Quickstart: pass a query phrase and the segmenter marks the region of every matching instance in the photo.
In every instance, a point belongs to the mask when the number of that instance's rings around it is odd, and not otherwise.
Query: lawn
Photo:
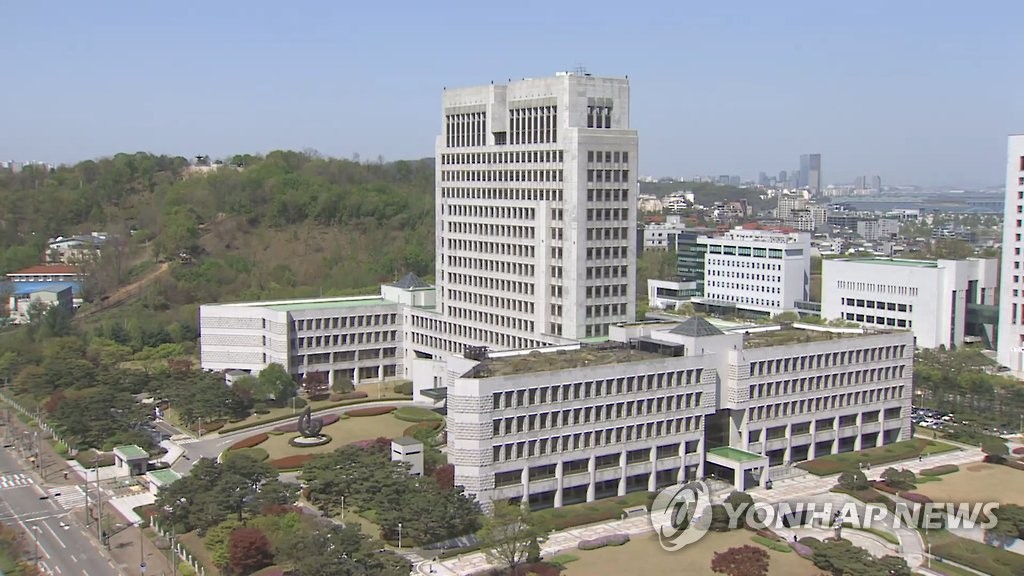
[[[1015,553],[956,536],[944,531],[929,532],[925,537],[931,544],[932,552],[934,556],[948,559],[952,561],[969,567],[991,576],[1018,576],[1024,573],[1024,557]]]
[[[941,453],[959,449],[955,446],[932,440],[920,438],[910,440],[861,451],[830,455],[801,463],[797,466],[815,475],[825,476],[847,471],[857,471],[860,464],[868,464],[876,466],[899,461],[912,459],[922,455]]]
[[[667,552],[661,547],[657,536],[652,534],[639,536],[622,546],[603,548],[591,551],[572,551],[573,555],[580,558],[565,566],[564,576],[617,576],[625,574],[685,574],[689,576],[718,576],[709,568],[714,553],[733,547],[752,545],[750,532],[742,530],[725,533],[709,533],[700,540],[676,552]],[[820,573],[811,562],[794,553],[783,553],[765,549],[770,556],[769,575],[785,576]]]
[[[1024,505],[1024,493],[1019,489],[1024,479],[1024,472],[1002,465],[982,463],[961,466],[961,471],[942,476],[942,482],[931,482],[920,485],[915,491],[927,496],[936,502],[966,503],[996,501],[1005,504]]]
[[[219,570],[215,567],[211,557],[204,544],[204,540],[194,532],[191,532],[186,534],[177,536],[176,539],[185,546],[185,547],[200,563],[204,567],[206,576],[220,576]]]
[[[322,433],[333,437],[331,442],[321,446],[305,448],[296,448],[288,444],[289,439],[296,437],[297,433],[286,433],[270,436],[268,440],[258,445],[270,454],[271,460],[297,454],[313,454],[333,451],[342,446],[353,442],[381,437],[394,438],[402,436],[405,430],[411,424],[399,420],[389,414],[384,415],[344,419],[323,428]]]
[[[624,509],[640,506],[650,506],[653,501],[655,494],[646,492],[634,492],[622,497],[616,497],[599,500],[593,502],[570,505],[557,508],[550,508],[538,511],[533,516],[539,519],[546,529],[558,531],[572,527],[586,525],[613,519],[620,519]]]

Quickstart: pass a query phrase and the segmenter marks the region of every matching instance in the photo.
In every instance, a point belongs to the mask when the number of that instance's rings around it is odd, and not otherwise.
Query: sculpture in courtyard
[[[308,404],[299,418],[297,428],[298,432],[305,438],[315,438],[320,437],[323,426],[323,420],[319,418],[313,420],[312,415],[311,408]]]

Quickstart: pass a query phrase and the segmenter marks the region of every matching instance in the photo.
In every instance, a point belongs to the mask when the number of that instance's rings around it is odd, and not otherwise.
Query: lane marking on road
[[[43,523],[44,527],[50,532],[61,547],[66,549],[67,547],[62,541],[55,531],[47,524]]]
[[[58,573],[62,573],[62,571],[59,565],[55,565],[54,568],[54,570]]]
[[[77,560],[75,556],[74,555],[70,555],[70,560],[71,558],[72,562],[77,562]]]

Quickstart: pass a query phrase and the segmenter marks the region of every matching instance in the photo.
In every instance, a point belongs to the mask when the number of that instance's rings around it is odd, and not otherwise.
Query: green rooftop
[[[149,476],[158,482],[164,485],[170,484],[180,479],[181,475],[168,468],[153,471],[148,473]]]
[[[623,345],[597,345],[595,346],[585,346],[576,350],[561,350],[545,352],[533,351],[525,355],[491,358],[484,361],[467,377],[483,378],[572,369],[587,366],[595,366],[652,360],[666,357],[659,354],[629,348]]]
[[[825,341],[837,339],[863,336],[867,333],[848,333],[787,327],[780,329],[746,333],[743,334],[743,348],[748,349]]]
[[[844,258],[835,260],[846,262],[858,262],[908,267],[927,268],[937,268],[939,264],[935,261],[925,260],[901,259],[878,257],[870,258]]]
[[[115,446],[114,451],[119,453],[127,459],[131,460],[149,458],[149,453],[141,447],[134,445]]]
[[[389,302],[379,297],[367,297],[369,298],[345,299],[309,300],[300,300],[276,304],[266,305],[265,307],[271,310],[287,312],[304,310],[323,309],[346,308],[381,305]]]
[[[708,450],[710,454],[738,462],[749,462],[764,459],[768,458],[767,457],[731,447],[719,447]]]

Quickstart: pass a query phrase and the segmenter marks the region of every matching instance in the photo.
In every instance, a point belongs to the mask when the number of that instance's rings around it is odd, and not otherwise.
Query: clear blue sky
[[[0,110],[0,159],[70,162],[129,150],[191,155],[312,148],[333,156],[394,159],[432,156],[442,87],[541,76],[583,65],[593,74],[631,77],[633,122],[641,136],[640,173],[653,175],[740,174],[749,177],[796,167],[799,153],[821,151],[826,182],[847,182],[861,174],[881,174],[887,183],[987,185],[1004,182],[1006,134],[1024,131],[1024,1],[994,0],[979,3],[919,0],[674,2],[525,1],[501,3],[476,2],[18,2],[2,0]]]

